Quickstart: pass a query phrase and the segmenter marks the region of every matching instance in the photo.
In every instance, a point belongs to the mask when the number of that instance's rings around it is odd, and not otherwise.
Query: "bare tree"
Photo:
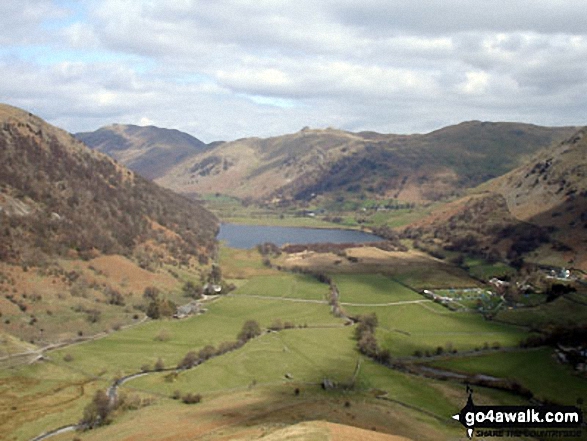
[[[242,328],[240,332],[237,337],[239,341],[247,341],[261,334],[261,328],[258,322],[254,320],[249,320],[244,323]]]

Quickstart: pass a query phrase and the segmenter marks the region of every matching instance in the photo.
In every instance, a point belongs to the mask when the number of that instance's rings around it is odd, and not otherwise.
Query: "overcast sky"
[[[207,142],[251,136],[268,136],[294,132],[305,126],[398,133],[425,132],[466,120],[519,121],[547,125],[587,125],[587,6],[583,0],[204,0],[143,1],[135,0],[1,0],[0,5],[0,101],[22,107],[71,132],[94,130],[110,123],[148,124],[183,130]]]

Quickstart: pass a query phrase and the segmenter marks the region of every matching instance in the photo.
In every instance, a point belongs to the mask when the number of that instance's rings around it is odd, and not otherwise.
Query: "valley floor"
[[[328,255],[283,256],[274,262],[288,269],[309,267],[330,273],[331,285],[310,275],[276,270],[263,264],[258,251],[225,249],[219,253],[224,279],[236,286],[236,291],[206,301],[206,313],[181,320],[150,320],[94,340],[48,351],[42,361],[0,370],[0,431],[9,440],[27,440],[51,429],[78,422],[97,390],[105,390],[117,379],[142,370],[152,371],[160,359],[162,371],[130,379],[117,389],[125,404],[113,412],[111,424],[85,432],[57,434],[51,440],[146,440],[297,439],[436,440],[465,438],[464,429],[450,417],[462,408],[467,398],[462,376],[482,374],[507,381],[513,380],[532,392],[535,398],[575,405],[576,397],[587,396],[587,380],[556,361],[550,348],[519,350],[518,343],[529,335],[528,328],[484,319],[478,312],[452,311],[422,296],[416,289],[478,286],[476,281],[460,270],[415,252],[401,254],[370,249],[348,251],[359,261],[333,264]],[[385,367],[357,351],[355,328],[345,316],[374,313],[378,316],[377,341],[403,369]],[[216,348],[235,339],[246,320],[256,320],[264,332],[242,346],[209,359],[189,370],[173,370],[189,351],[199,351],[208,346]],[[528,400],[505,390],[474,386],[476,404],[523,404]],[[442,379],[425,373],[421,366],[458,372],[461,379]],[[341,318],[332,314],[331,287],[336,285],[344,312]],[[199,393],[203,400],[197,404],[186,404],[178,397]],[[441,346],[443,356],[433,356]]]

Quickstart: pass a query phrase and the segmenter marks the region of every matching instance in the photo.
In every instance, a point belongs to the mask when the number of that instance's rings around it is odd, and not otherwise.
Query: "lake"
[[[369,233],[354,230],[289,227],[266,226],[252,225],[226,224],[221,224],[218,240],[223,241],[231,248],[250,249],[261,243],[270,242],[280,246],[288,244],[331,243],[359,243],[383,241],[384,239]]]

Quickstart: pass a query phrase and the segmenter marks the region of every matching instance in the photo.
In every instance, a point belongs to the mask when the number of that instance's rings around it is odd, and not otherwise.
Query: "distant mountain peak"
[[[152,125],[146,126],[141,126],[129,124],[113,124],[99,129],[93,132],[78,133],[74,135],[92,148],[107,154],[124,164],[136,172],[150,179],[155,179],[164,175],[179,162],[184,160],[188,157],[208,149],[207,145],[193,136],[175,129],[160,128]]]

